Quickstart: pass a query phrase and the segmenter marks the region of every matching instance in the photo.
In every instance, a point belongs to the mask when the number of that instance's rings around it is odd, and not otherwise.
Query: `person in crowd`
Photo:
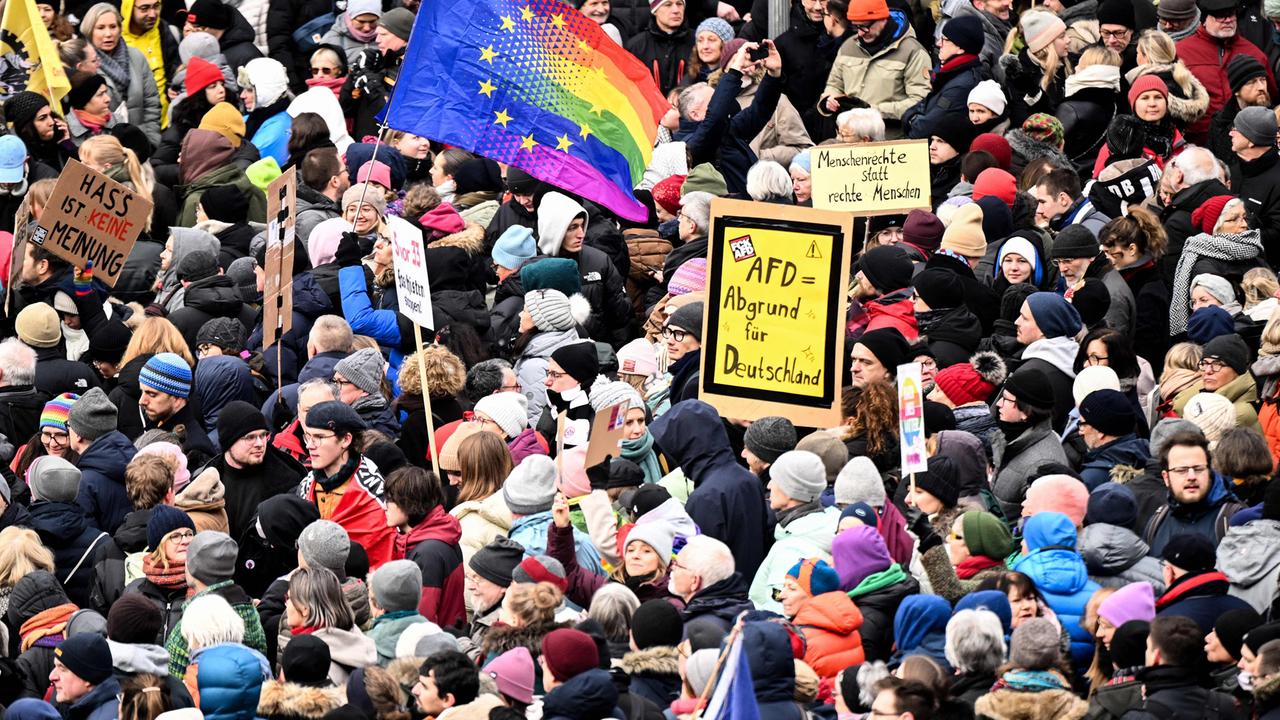
[[[1002,673],[992,690],[975,701],[974,712],[985,717],[1001,717],[1034,712],[1038,716],[1083,717],[1088,708],[1087,703],[1070,691],[1070,684],[1062,670],[1064,659],[1060,646],[1059,629],[1052,621],[1044,618],[1033,618],[1014,629],[1010,641],[1008,670]]]
[[[344,684],[352,671],[375,664],[377,660],[377,649],[373,638],[363,634],[355,624],[355,618],[350,606],[344,599],[337,577],[326,568],[301,568],[291,575],[286,605],[286,620],[291,635],[281,642],[299,635],[310,635],[321,640],[329,647],[330,654],[329,679],[336,684]]]
[[[1010,89],[1009,118],[1012,124],[1020,126],[1030,117],[1038,113],[1054,114],[1065,95],[1065,83],[1073,68],[1067,53],[1068,43],[1066,26],[1059,17],[1051,12],[1025,13],[1018,18],[1017,31],[1009,33],[1004,45],[1006,54],[1002,55],[993,71],[1004,79]],[[1010,52],[1018,40],[1024,41],[1025,45],[1016,55]]]
[[[1210,468],[1211,458],[1208,443],[1203,434],[1193,431],[1178,431],[1162,444],[1158,456],[1161,468],[1161,475],[1168,490],[1168,499],[1147,521],[1142,536],[1151,548],[1151,555],[1163,556],[1164,549],[1174,537],[1195,534],[1203,536],[1216,544],[1225,533],[1228,520],[1242,506],[1232,498],[1220,478]]]
[[[737,570],[735,557],[729,547],[710,536],[700,535],[689,539],[671,564],[672,571],[669,576],[669,588],[673,596],[680,598],[684,604],[682,617],[687,629],[696,622],[702,624],[709,623],[726,631],[736,622],[740,612],[751,607],[743,574]]]
[[[464,574],[460,523],[443,508],[444,499],[439,480],[434,474],[417,467],[402,467],[392,472],[386,479],[387,522],[403,534],[404,556],[418,565],[420,573],[419,599],[414,607],[429,621],[445,626],[452,625],[462,618]],[[397,535],[397,546],[401,542]]]
[[[89,8],[82,17],[79,30],[95,49],[100,74],[105,80],[111,95],[110,107],[113,112],[122,104],[126,107],[129,123],[142,130],[148,141],[154,146],[160,143],[161,115],[161,91],[156,82],[156,76],[147,58],[141,50],[127,43],[123,33],[123,20],[120,10],[107,3],[98,3]]]
[[[969,510],[955,517],[944,544],[931,548],[924,553],[921,559],[930,582],[936,593],[952,602],[975,591],[989,578],[993,578],[1006,570],[1005,559],[1013,552],[1013,541],[1006,528],[994,515],[980,510]]]
[[[769,467],[769,505],[778,518],[773,545],[755,575],[749,596],[758,608],[780,608],[772,598],[783,588],[788,567],[805,558],[830,556],[830,543],[840,514],[833,508],[822,506],[818,498],[826,488],[826,473],[821,458],[807,450],[792,450],[782,454]]]
[[[1174,615],[1157,617],[1151,624],[1145,659],[1146,667],[1138,674],[1143,686],[1143,702],[1139,712],[1150,713],[1157,708],[1168,708],[1174,712],[1213,713],[1234,712],[1235,704],[1231,696],[1199,686],[1195,679],[1205,664],[1204,631],[1189,618]]]
[[[1012,569],[1030,577],[1052,611],[1056,614],[1071,637],[1071,663],[1078,670],[1088,666],[1093,650],[1093,642],[1089,634],[1079,623],[1089,599],[1099,586],[1089,579],[1084,561],[1077,552],[1077,532],[1071,520],[1060,512],[1044,511],[1031,516],[1023,525],[1023,556],[1013,563]]]
[[[893,638],[893,619],[904,598],[919,591],[920,585],[902,566],[891,558],[884,541],[874,527],[863,525],[848,528],[837,534],[832,547],[833,564],[839,575],[841,589],[847,593],[864,617],[859,631],[866,660],[887,661],[892,654]]]
[[[650,7],[650,14],[645,27],[637,27],[624,47],[643,64],[663,95],[684,84],[687,60],[691,55],[696,39],[686,22],[686,4],[680,0],[669,0],[659,5]]]
[[[1201,143],[1205,141],[1211,118],[1219,112],[1231,99],[1229,78],[1227,70],[1234,58],[1240,56],[1251,56],[1266,68],[1267,88],[1270,97],[1276,97],[1276,81],[1265,54],[1253,42],[1241,35],[1240,6],[1235,0],[1217,0],[1199,7],[1202,14],[1201,24],[1193,33],[1177,42],[1177,56],[1196,79],[1204,85],[1209,95],[1208,107],[1205,115],[1188,128],[1188,135],[1191,142]]]
[[[1196,622],[1202,632],[1212,631],[1215,620],[1226,612],[1250,607],[1244,600],[1228,594],[1229,584],[1225,575],[1215,569],[1216,561],[1213,540],[1201,534],[1187,533],[1171,539],[1164,548],[1162,554],[1166,591],[1156,601],[1157,615],[1173,615],[1187,617]]]

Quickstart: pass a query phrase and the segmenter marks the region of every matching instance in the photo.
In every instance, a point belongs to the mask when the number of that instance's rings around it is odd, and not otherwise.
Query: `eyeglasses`
[[[312,66],[310,70],[313,77],[318,76],[336,76],[338,72],[338,69],[334,67],[320,67]]]
[[[852,29],[859,33],[871,30],[875,25],[878,21],[868,23],[856,23],[851,25]]]
[[[1198,364],[1199,369],[1214,373],[1221,371],[1226,365],[1225,363],[1218,359],[1214,358],[1203,358]]]
[[[521,389],[519,382],[511,384],[505,384],[500,386],[499,390],[506,392],[519,392]]]
[[[664,339],[673,340],[676,342],[683,342],[689,334],[687,331],[677,328],[666,327],[662,330],[661,335]]]
[[[170,534],[166,539],[167,542],[171,542],[176,544],[180,544],[184,541],[190,542],[194,537],[194,533],[190,531],[178,531]]]
[[[1170,476],[1193,477],[1205,473],[1208,469],[1208,465],[1194,465],[1192,466],[1183,466],[1170,468],[1166,471]]]
[[[558,371],[548,370],[546,373],[547,378],[553,381],[559,380],[568,376],[568,372],[562,372]]]
[[[1098,355],[1094,353],[1089,353],[1087,357],[1090,363],[1099,364],[1109,360],[1109,356],[1102,355]]]
[[[948,535],[948,539],[952,541],[961,542],[964,540],[964,537],[954,531],[953,531]]]
[[[1001,393],[1001,395],[997,398],[996,403],[997,404],[1015,405],[1017,401],[1006,393]]]
[[[250,433],[241,437],[240,440],[249,442],[251,444],[265,443],[269,440],[270,436],[269,432],[265,431],[255,431],[257,432]]]
[[[69,440],[68,434],[64,432],[57,432],[41,431],[41,439],[45,442],[51,444],[66,444]]]
[[[319,445],[326,441],[337,437],[336,434],[319,435],[304,431],[304,443],[307,445]]]
[[[1124,39],[1129,37],[1132,31],[1126,29],[1115,31],[1101,30],[1100,33],[1102,39]]]

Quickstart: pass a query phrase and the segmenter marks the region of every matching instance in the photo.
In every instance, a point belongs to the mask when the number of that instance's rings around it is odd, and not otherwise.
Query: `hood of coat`
[[[197,365],[192,392],[197,397],[203,427],[216,430],[218,414],[230,402],[240,400],[256,405],[253,379],[248,365],[238,357],[222,355],[201,359]],[[188,291],[188,300],[192,297]]]
[[[679,663],[680,653],[676,648],[668,646],[658,646],[640,650],[628,652],[621,660],[621,668],[632,676],[640,673],[670,675],[679,676]]]
[[[743,627],[743,651],[747,656],[755,691],[757,702],[783,702],[793,699],[795,688],[795,658],[787,631],[782,625],[771,622],[748,622]]]
[[[903,654],[921,647],[934,638],[940,637],[945,640],[946,625],[951,615],[950,605],[945,599],[935,595],[914,595],[903,600],[894,618],[894,635],[897,647]]]
[[[7,616],[11,627],[20,628],[22,624],[40,612],[70,602],[61,585],[52,573],[45,571],[37,571],[24,576],[14,587],[10,595]]]
[[[164,676],[168,671],[169,655],[164,647],[152,644],[141,644],[121,643],[108,639],[108,645],[110,649],[114,668],[121,673],[131,675],[141,673],[149,673]]]
[[[1079,346],[1073,338],[1064,337],[1038,339],[1026,346],[1022,356],[1024,361],[1036,358],[1043,360],[1070,377],[1075,378],[1074,362],[1079,350]]]
[[[543,196],[537,208],[538,249],[545,256],[555,257],[559,254],[564,237],[571,223],[580,216],[585,220],[589,217],[586,209],[579,203],[559,192],[549,192]]]
[[[503,529],[504,535],[515,521],[500,491],[482,500],[471,500],[454,507],[450,514],[454,516],[460,523],[466,518],[473,515],[487,523]]]
[[[1230,528],[1219,545],[1217,567],[1235,585],[1250,587],[1267,578],[1272,576],[1280,562],[1280,553],[1273,552],[1280,540],[1280,521],[1264,519],[1258,519],[1241,526]]]
[[[436,506],[429,512],[424,520],[408,532],[406,538],[407,546],[411,548],[424,541],[431,540],[437,540],[454,546],[461,540],[461,527],[457,518],[451,515],[441,506]]]
[[[1075,550],[1077,539],[1076,529],[1065,515],[1055,512],[1041,512],[1028,519],[1024,527],[1024,539],[1029,552],[1016,562],[1013,569],[1030,575],[1041,590],[1056,593],[1072,593],[1078,591],[1090,582],[1084,561]]]
[[[38,534],[44,544],[55,548],[64,547],[81,536],[89,525],[83,510],[77,505],[68,503],[39,501],[30,506],[30,525]]]
[[[316,687],[278,681],[273,679],[263,684],[260,695],[258,711],[262,717],[277,717],[306,718],[310,720],[318,720],[331,711],[347,703],[345,688],[333,686],[325,687]]]
[[[728,438],[718,413],[711,405],[701,401],[693,400],[675,404],[651,426],[651,433],[663,451],[685,470],[685,475],[697,481],[704,477],[703,473],[711,467],[721,465],[736,465]]]
[[[125,468],[137,451],[127,437],[117,430],[94,441],[79,460],[78,467],[83,471],[94,471],[123,485]]]
[[[610,675],[606,670],[594,668],[569,679],[562,685],[555,688],[543,698],[543,718],[569,718],[573,720],[583,720],[612,717],[619,695]]]
[[[485,244],[485,229],[476,223],[467,223],[462,230],[442,237],[430,243],[430,247],[451,247],[460,249],[473,256],[483,253]]]
[[[563,345],[577,342],[582,339],[575,328],[562,331],[539,331],[532,336],[521,355],[522,358],[549,358],[554,351]]]
[[[1080,552],[1090,573],[1098,575],[1113,576],[1131,568],[1148,555],[1150,547],[1144,542],[1130,529],[1106,523],[1094,523],[1084,527],[1079,536]]]
[[[195,478],[175,497],[174,503],[176,507],[185,511],[215,511],[225,508],[225,488],[217,468],[208,467]]]
[[[163,279],[165,288],[177,283],[176,268],[187,255],[197,251],[207,252],[216,258],[220,254],[221,244],[216,236],[208,232],[192,228],[172,227],[169,232],[172,243],[172,255],[168,269],[164,271]]]
[[[377,651],[374,641],[355,628],[347,630],[328,627],[316,631],[312,634],[326,642],[330,649],[332,662],[350,669],[370,666],[377,663]]]

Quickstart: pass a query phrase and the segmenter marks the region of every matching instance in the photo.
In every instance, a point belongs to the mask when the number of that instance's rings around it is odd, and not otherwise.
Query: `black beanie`
[[[552,353],[551,358],[585,389],[590,387],[599,373],[599,362],[595,344],[590,342],[577,342],[562,346]]]
[[[145,596],[139,593],[125,593],[111,605],[107,618],[107,637],[113,641],[127,644],[144,643],[148,644],[153,643],[163,627],[163,618],[157,606]]]
[[[956,308],[963,304],[964,296],[964,285],[957,273],[941,268],[928,268],[916,275],[912,282],[916,295],[922,299],[933,310]]]
[[[859,271],[878,292],[886,293],[908,287],[911,283],[914,266],[903,249],[894,245],[880,245],[865,251],[859,263]]]
[[[609,472],[607,484],[607,489],[639,487],[644,484],[645,477],[641,468],[635,463],[624,458],[615,458],[609,462]]]
[[[1004,389],[1018,401],[1028,406],[1044,410],[1051,410],[1054,406],[1054,398],[1051,384],[1043,372],[1037,368],[1024,366],[1016,371],[1006,380]]]
[[[1104,282],[1097,278],[1086,278],[1081,287],[1075,290],[1070,301],[1080,316],[1081,322],[1088,328],[1094,328],[1105,319],[1106,315],[1110,308],[1111,296]]]
[[[897,367],[910,359],[910,347],[907,341],[896,329],[888,328],[881,328],[864,333],[856,342],[861,344],[872,353],[891,376],[896,376]]]
[[[33,121],[42,108],[50,106],[49,100],[40,94],[30,91],[21,91],[9,97],[3,104],[5,119],[12,124],[15,130],[20,130]]]
[[[200,205],[210,219],[233,224],[246,222],[249,210],[249,199],[241,189],[233,184],[215,186],[205,191],[200,197]]]
[[[915,484],[918,489],[929,493],[941,501],[946,508],[954,507],[958,501],[960,492],[959,478],[956,467],[948,457],[938,455],[928,459],[926,472],[915,473]]]
[[[1138,667],[1145,665],[1145,654],[1150,627],[1149,622],[1141,620],[1130,620],[1123,623],[1115,631],[1110,647],[1110,651],[1114,665],[1120,669]]]
[[[281,654],[281,668],[286,682],[309,687],[327,687],[331,685],[328,676],[331,660],[331,653],[327,643],[314,635],[304,634],[292,638]]]
[[[113,669],[112,655],[105,637],[95,633],[85,633],[65,639],[54,651],[55,659],[59,661],[76,676],[92,685],[99,685],[112,677]]]
[[[132,335],[130,329],[119,320],[112,320],[104,324],[101,330],[90,337],[89,348],[89,355],[93,360],[118,364],[122,359]]]
[[[1214,631],[1220,642],[1233,659],[1239,659],[1245,636],[1252,630],[1262,624],[1263,619],[1251,606],[1227,611],[1221,614],[1217,619],[1214,625]]]
[[[194,282],[217,275],[219,269],[216,257],[212,253],[202,250],[198,250],[189,253],[180,260],[176,268],[176,274],[179,280],[190,282]]]
[[[76,109],[83,109],[98,91],[102,87],[106,85],[106,80],[100,75],[77,72],[72,74],[71,83],[72,87],[67,93],[64,98],[70,107]]]
[[[657,646],[675,647],[682,641],[683,627],[680,612],[671,603],[664,599],[651,599],[642,604],[634,611],[631,628],[632,638],[640,651]]]
[[[524,547],[506,537],[499,536],[476,552],[469,562],[469,566],[478,576],[503,587],[509,587],[512,582],[512,574],[515,568],[524,559]]]
[[[1238,374],[1244,374],[1247,370],[1249,365],[1250,349],[1239,335],[1233,334],[1223,335],[1214,338],[1204,345],[1203,356],[1207,358],[1215,358],[1220,360]]]
[[[245,343],[244,328],[239,321],[233,318],[221,317],[208,320],[197,331],[196,348],[206,344],[216,346],[229,355],[239,354],[244,348]]]
[[[1136,29],[1135,15],[1132,0],[1106,0],[1098,6],[1097,17],[1099,25],[1120,25],[1131,30]]]
[[[1265,77],[1266,71],[1262,64],[1255,58],[1250,55],[1241,53],[1231,59],[1226,68],[1230,87],[1233,94],[1238,93],[1245,84],[1256,77]]]
[[[217,422],[218,439],[221,447],[228,450],[236,442],[249,433],[261,430],[269,432],[269,427],[264,416],[258,408],[248,402],[238,400],[230,402],[220,411]]]

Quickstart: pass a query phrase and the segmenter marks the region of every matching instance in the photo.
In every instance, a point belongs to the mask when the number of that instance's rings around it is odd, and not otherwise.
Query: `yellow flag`
[[[61,108],[61,99],[70,90],[70,84],[53,43],[33,0],[6,0],[0,23],[0,91],[9,96],[24,89],[46,96],[56,110]]]

